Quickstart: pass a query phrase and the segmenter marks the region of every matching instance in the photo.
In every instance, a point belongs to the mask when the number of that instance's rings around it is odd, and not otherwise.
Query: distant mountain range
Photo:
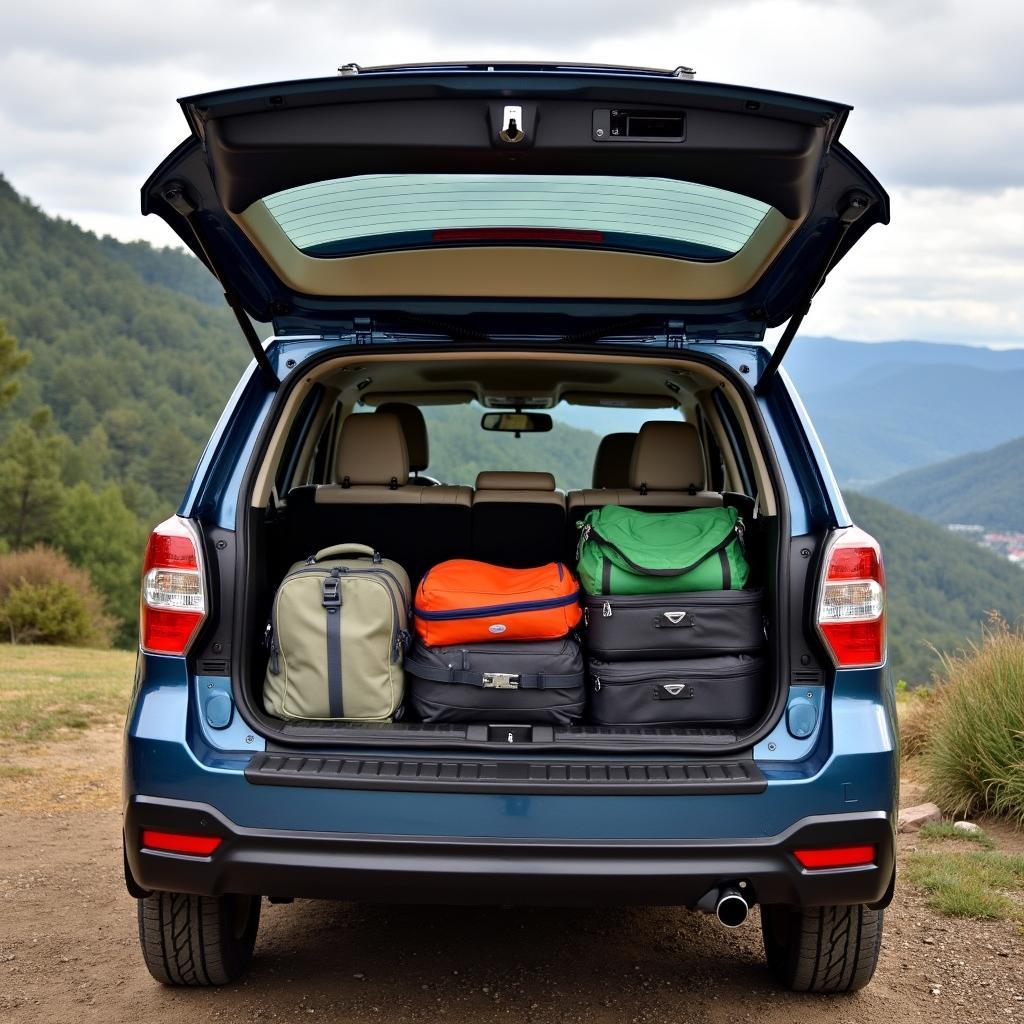
[[[991,449],[959,457],[895,476],[871,489],[873,495],[901,508],[942,524],[956,523],[980,525],[994,531],[1024,532],[1024,436]]]
[[[1024,349],[1002,350],[921,342],[859,343],[828,338],[798,337],[784,364],[798,388],[826,448],[833,470],[843,485],[864,489],[900,473],[1000,444],[1024,434]]]

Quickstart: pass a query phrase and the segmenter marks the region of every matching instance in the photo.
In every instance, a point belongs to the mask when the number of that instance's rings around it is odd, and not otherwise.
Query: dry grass
[[[0,644],[0,740],[28,743],[57,740],[76,735],[94,725],[117,723],[124,718],[133,679],[135,652],[61,647]]]
[[[949,816],[962,816],[990,811],[1024,825],[1024,629],[994,623],[982,641],[962,654],[945,658],[936,697],[923,758],[929,777],[929,794]]]

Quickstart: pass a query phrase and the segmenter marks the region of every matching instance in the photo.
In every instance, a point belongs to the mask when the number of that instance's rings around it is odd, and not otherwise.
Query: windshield
[[[329,257],[381,250],[458,244],[521,244],[577,246],[647,252],[708,261],[727,259],[742,249],[771,208],[765,203],[731,192],[683,181],[650,177],[464,174],[383,174],[339,178],[276,192],[262,201],[293,245],[310,256]]]

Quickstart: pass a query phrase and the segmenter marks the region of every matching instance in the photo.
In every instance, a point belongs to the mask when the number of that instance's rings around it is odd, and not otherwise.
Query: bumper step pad
[[[766,780],[751,760],[705,761],[660,760],[655,762],[548,761],[533,759],[445,759],[337,757],[277,754],[257,754],[244,773],[251,784],[323,788],[563,794],[662,794],[667,795],[741,793],[760,793],[766,788]]]

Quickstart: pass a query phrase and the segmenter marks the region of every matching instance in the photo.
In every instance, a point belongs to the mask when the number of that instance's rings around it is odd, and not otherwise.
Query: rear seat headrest
[[[630,488],[643,492],[658,491],[704,491],[705,475],[702,445],[696,429],[692,424],[681,421],[649,421],[642,426],[634,446],[630,474]]]
[[[343,486],[383,485],[396,488],[407,484],[409,475],[409,458],[402,426],[397,416],[388,413],[350,414],[343,422],[338,442],[335,472],[335,481]]]
[[[592,478],[592,488],[628,488],[630,483],[630,472],[633,449],[638,434],[631,432],[609,434],[602,438],[595,455]]]
[[[418,406],[402,402],[386,402],[376,408],[376,414],[390,414],[396,416],[400,422],[407,446],[410,471],[417,473],[429,467],[429,445],[426,423],[422,412]]]
[[[551,492],[555,490],[555,479],[552,474],[544,472],[508,471],[481,471],[477,476],[475,484],[476,490],[508,490],[531,491],[546,491]]]

